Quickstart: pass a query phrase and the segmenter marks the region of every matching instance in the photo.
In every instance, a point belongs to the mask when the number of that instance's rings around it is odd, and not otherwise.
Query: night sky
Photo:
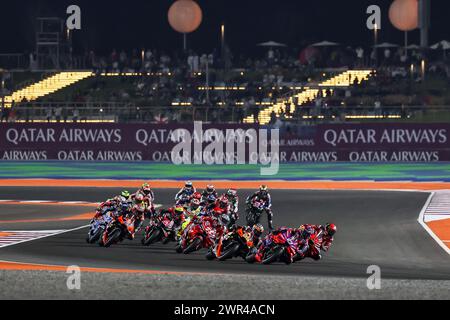
[[[392,27],[388,19],[388,9],[392,0],[255,0],[198,0],[203,11],[204,19],[200,28],[188,37],[188,47],[200,52],[209,52],[220,45],[220,23],[225,22],[227,31],[227,43],[235,55],[241,52],[248,54],[257,52],[256,43],[271,40],[283,42],[289,45],[289,50],[297,50],[315,41],[324,40],[336,41],[349,45],[360,45],[369,46],[373,40],[372,34],[365,26],[367,6],[377,3],[382,9],[382,29],[379,40],[399,43],[403,43],[403,34]],[[133,48],[155,48],[169,52],[182,49],[182,36],[171,29],[167,21],[167,11],[174,0],[125,0],[121,1],[85,0],[15,0],[1,3],[0,34],[0,53],[11,53],[34,50],[34,24],[36,16],[57,16],[64,17],[67,6],[71,4],[80,5],[82,12],[82,29],[74,34],[75,50],[78,54],[91,48],[100,54],[109,53],[113,48],[129,50]],[[431,44],[443,39],[450,40],[449,1],[439,0],[432,0],[431,7],[432,13],[430,39]],[[410,43],[419,43],[419,31],[410,32]]]

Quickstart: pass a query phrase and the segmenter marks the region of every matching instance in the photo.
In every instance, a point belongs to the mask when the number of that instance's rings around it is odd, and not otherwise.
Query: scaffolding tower
[[[37,17],[36,40],[36,56],[38,68],[43,69],[60,69],[62,62],[66,68],[70,62],[72,44],[71,42],[70,31],[65,28],[65,22],[62,18],[48,17]]]

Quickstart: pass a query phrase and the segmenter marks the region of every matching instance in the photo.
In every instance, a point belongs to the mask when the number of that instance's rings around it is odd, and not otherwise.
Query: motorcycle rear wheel
[[[277,247],[277,248],[270,250],[269,253],[265,255],[263,261],[261,262],[265,265],[268,265],[273,263],[277,261],[283,253],[284,252],[284,248],[282,247]]]

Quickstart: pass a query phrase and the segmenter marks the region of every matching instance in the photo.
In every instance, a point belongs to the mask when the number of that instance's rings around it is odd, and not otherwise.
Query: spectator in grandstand
[[[6,107],[4,100],[4,96],[2,99],[1,122],[7,122],[9,121],[10,113],[10,109]]]
[[[79,119],[79,110],[76,108],[74,108],[72,112],[72,119],[74,123],[77,123]]]
[[[46,111],[46,118],[47,122],[50,122],[52,120],[53,114],[53,108],[52,110],[51,106],[47,106]]]
[[[67,107],[63,107],[62,110],[62,118],[64,123],[66,123],[68,119],[69,114],[68,113]]]
[[[62,116],[62,108],[61,106],[57,106],[55,109],[54,113],[55,115],[56,122],[60,123]]]

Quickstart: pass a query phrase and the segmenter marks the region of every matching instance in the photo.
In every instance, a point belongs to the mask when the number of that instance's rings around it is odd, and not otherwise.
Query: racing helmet
[[[209,194],[211,194],[215,192],[216,190],[215,191],[215,186],[211,185],[208,185],[206,189],[206,192]]]
[[[146,184],[143,184],[142,188],[143,192],[147,195],[151,192],[151,188],[149,184],[148,183],[144,183]]]
[[[264,232],[264,228],[261,224],[257,224],[253,226],[252,230],[255,236],[260,237]]]
[[[328,234],[328,235],[333,236],[334,236],[337,231],[337,229],[336,225],[332,224],[327,224],[326,226],[326,230]]]
[[[191,202],[191,206],[193,209],[197,209],[200,205],[200,200],[194,198]]]
[[[215,203],[217,199],[216,198],[214,195],[209,195],[207,198],[207,203],[211,204]]]
[[[313,234],[314,234],[314,231],[311,226],[305,225],[301,225],[297,231],[298,233],[302,238],[307,239]]]
[[[228,206],[229,205],[229,201],[227,197],[226,196],[222,196],[219,200],[219,206],[222,208],[224,208]]]
[[[193,199],[201,200],[202,196],[200,192],[195,192],[193,195]]]
[[[125,190],[121,192],[121,196],[127,199],[130,197],[130,193],[127,191]]]
[[[193,183],[191,181],[187,181],[185,184],[185,188],[189,189],[193,189]]]
[[[266,185],[262,185],[260,188],[259,192],[261,196],[267,196],[268,192],[268,187]]]
[[[144,195],[143,195],[140,193],[139,193],[135,196],[135,200],[136,202],[140,202],[144,201]]]
[[[237,190],[235,189],[229,189],[227,192],[227,196],[232,197],[236,197],[237,195]]]
[[[122,212],[126,212],[130,210],[131,206],[130,208],[130,203],[129,203],[125,201],[124,201],[120,203],[120,209]]]

